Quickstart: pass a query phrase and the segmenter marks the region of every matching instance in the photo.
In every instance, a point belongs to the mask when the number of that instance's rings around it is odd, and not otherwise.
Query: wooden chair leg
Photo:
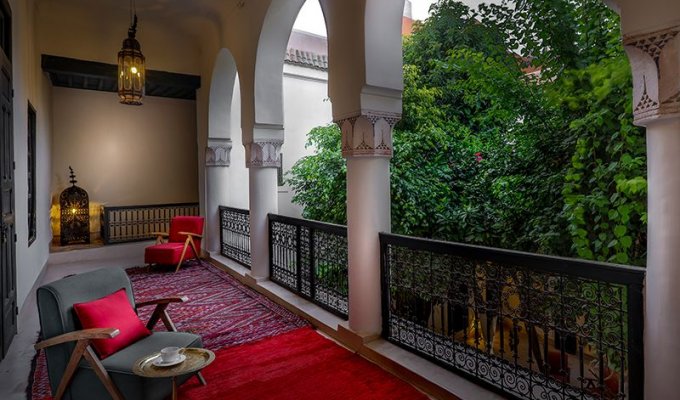
[[[77,369],[81,359],[85,358],[108,392],[111,396],[113,400],[125,400],[123,396],[107,372],[90,346],[89,340],[78,340],[72,353],[56,392],[54,400],[61,400]]]
[[[160,317],[164,324],[166,328],[169,332],[177,332],[177,330],[167,311],[168,310],[163,309],[163,310]]]
[[[167,304],[161,304],[157,305],[149,319],[147,323],[146,328],[150,330],[153,330],[153,328],[161,317],[162,312],[163,312],[165,307],[167,307]]]
[[[115,384],[108,373],[99,360],[90,346],[88,346],[85,351],[84,356],[87,361],[91,366],[93,370],[108,392],[111,396],[113,400],[125,400],[124,397]]]
[[[189,237],[190,243],[192,249],[196,259],[200,262],[200,255],[198,251],[197,250],[195,243],[191,237]]]
[[[79,340],[76,345],[72,353],[61,380],[58,386],[57,391],[54,397],[55,400],[60,400],[62,399],[67,388],[71,381],[81,359],[86,349],[89,345],[89,340]]]
[[[185,256],[188,246],[188,239],[185,243],[181,256],[176,268],[175,272],[178,272],[181,266]]]
[[[174,324],[166,310],[169,304],[158,304],[154,310],[147,323],[146,326],[147,329],[152,330],[160,318],[166,328],[170,332],[177,332],[176,326]]]

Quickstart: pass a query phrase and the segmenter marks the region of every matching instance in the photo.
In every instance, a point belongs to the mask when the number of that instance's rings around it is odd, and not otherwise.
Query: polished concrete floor
[[[18,318],[18,333],[13,340],[7,356],[0,364],[0,400],[21,400],[26,399],[26,391],[32,360],[35,354],[33,346],[37,339],[39,330],[39,324],[35,293],[35,289],[41,285],[57,280],[69,275],[107,267],[129,267],[143,264],[143,248],[149,244],[144,242],[125,245],[117,245],[96,249],[77,250],[51,254],[41,278],[27,298],[21,309]]]

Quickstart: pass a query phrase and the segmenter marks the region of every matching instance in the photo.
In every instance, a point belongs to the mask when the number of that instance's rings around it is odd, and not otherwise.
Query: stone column
[[[647,128],[648,187],[648,251],[645,293],[644,338],[645,378],[645,399],[668,399],[677,397],[676,379],[680,366],[680,159],[680,24],[663,30],[633,35],[624,35],[624,45],[630,61],[633,74],[633,110],[636,124]]]
[[[256,279],[267,279],[269,275],[269,242],[268,213],[278,213],[278,200],[277,169],[281,164],[280,153],[283,140],[279,139],[267,139],[261,140],[257,139],[245,145],[246,149],[246,165],[249,169],[249,195],[251,259],[251,276]]]
[[[206,181],[206,226],[207,241],[204,241],[209,252],[218,252],[220,249],[220,221],[218,209],[220,205],[229,205],[228,169],[230,162],[230,153],[232,146],[231,139],[223,138],[209,138],[205,153]]]
[[[349,279],[349,328],[361,336],[378,336],[381,331],[381,297],[379,232],[391,232],[391,220],[390,175],[389,164],[392,153],[392,127],[401,118],[399,114],[372,112],[361,112],[363,114],[337,121],[342,131],[342,152],[347,161],[347,212]]]

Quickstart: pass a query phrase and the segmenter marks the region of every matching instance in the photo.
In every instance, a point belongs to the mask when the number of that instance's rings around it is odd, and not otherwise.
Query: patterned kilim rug
[[[168,270],[139,267],[128,269],[136,300],[144,301],[156,298],[183,295],[189,298],[189,302],[169,305],[168,312],[179,331],[193,332],[201,335],[206,348],[216,350],[282,334],[298,328],[308,326],[307,322],[251,289],[241,284],[227,273],[205,262],[201,263],[194,262],[185,264],[179,272],[175,273]],[[35,357],[33,370],[27,390],[28,400],[46,400],[51,398],[44,352],[40,351]],[[154,307],[146,307],[139,310],[140,317],[143,321],[147,320]],[[160,321],[154,330],[165,330]]]

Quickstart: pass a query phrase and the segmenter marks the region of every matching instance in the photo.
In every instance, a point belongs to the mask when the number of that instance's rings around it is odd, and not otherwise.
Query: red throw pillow
[[[109,339],[96,339],[92,340],[93,347],[102,359],[151,334],[136,314],[131,305],[126,294],[126,290],[122,288],[114,293],[93,301],[73,304],[74,309],[83,329],[98,328],[117,328],[120,332],[116,337]]]

